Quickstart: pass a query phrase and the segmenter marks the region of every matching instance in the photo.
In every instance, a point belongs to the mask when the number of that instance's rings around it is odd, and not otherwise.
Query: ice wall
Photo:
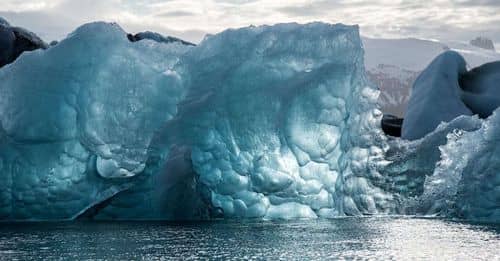
[[[314,23],[304,25],[289,24],[231,29],[207,38],[198,46],[185,45],[180,42],[164,43],[147,40],[131,42],[124,31],[116,24],[92,23],[80,27],[66,39],[49,49],[23,54],[16,62],[0,69],[0,176],[0,220],[13,220],[94,218],[99,219],[194,219],[220,217],[277,219],[331,217],[350,215],[394,214],[437,215],[495,222],[499,220],[497,134],[499,117],[496,112],[486,120],[473,116],[462,116],[439,125],[432,133],[413,141],[386,138],[380,130],[381,113],[376,108],[378,93],[366,80],[363,65],[363,51],[357,27]],[[473,74],[469,84],[495,83],[496,75],[489,68],[485,77]],[[425,78],[434,84],[432,72],[447,73],[448,63],[437,63]]]
[[[81,27],[60,43],[46,51],[39,51],[24,55],[15,63],[0,71],[0,105],[2,129],[1,170],[7,181],[1,185],[1,217],[11,219],[70,218],[90,215],[99,218],[187,218],[204,215],[233,217],[288,218],[369,214],[390,212],[395,207],[391,195],[382,190],[383,177],[377,172],[383,162],[385,142],[378,125],[380,112],[374,109],[378,93],[366,81],[363,68],[363,52],[357,27],[316,23],[304,25],[286,24],[229,30],[206,39],[196,48],[179,42],[167,44],[150,41],[130,42],[121,28],[113,24],[93,23]]]
[[[155,131],[176,113],[176,105],[183,96],[184,91],[178,83],[178,77],[171,69],[181,55],[191,48],[179,43],[165,44],[147,41],[133,43],[128,40],[124,31],[117,24],[91,23],[79,28],[57,45],[45,51],[36,51],[24,54],[14,63],[0,70],[0,120],[1,126],[0,149],[0,172],[4,181],[0,185],[0,217],[12,219],[36,219],[69,218],[135,184],[131,178],[143,171],[146,165],[149,144]]]
[[[438,159],[430,162],[436,162],[434,170],[425,180],[423,193],[416,202],[409,204],[416,206],[416,213],[423,215],[435,215],[487,222],[498,222],[500,218],[500,175],[498,171],[500,167],[499,162],[500,154],[498,149],[500,118],[497,110],[488,120],[480,120],[474,117],[463,116],[448,124],[443,124],[442,127],[451,130],[446,136],[446,141],[442,145],[434,143],[434,146],[439,148],[440,155]],[[450,125],[458,123],[467,124],[470,128],[450,128]]]
[[[378,93],[366,81],[363,66],[363,52],[357,27],[314,23],[306,25],[286,24],[229,30],[205,40],[182,59],[182,78],[190,91],[169,131],[170,135],[191,146],[193,166],[199,181],[207,191],[205,195],[219,214],[228,217],[303,218],[383,213],[393,210],[392,197],[377,186],[377,181],[382,178],[378,172],[377,162],[382,161],[385,140],[378,127],[380,112],[374,109]]]

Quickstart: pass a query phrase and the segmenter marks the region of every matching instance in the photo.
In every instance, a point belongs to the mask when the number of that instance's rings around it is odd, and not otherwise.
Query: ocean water
[[[177,223],[163,222],[74,222],[52,223],[0,223],[0,260],[7,260],[157,260],[228,259],[307,260],[330,259],[419,260],[500,260],[500,227],[496,225],[475,224],[436,219],[426,219],[403,217],[368,217],[325,220],[275,221],[222,221]]]

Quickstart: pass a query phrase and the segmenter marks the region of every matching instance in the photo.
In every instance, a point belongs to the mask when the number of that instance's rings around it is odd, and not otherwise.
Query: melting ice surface
[[[436,133],[418,141],[387,141],[379,127],[381,115],[376,106],[378,91],[366,81],[363,65],[363,51],[357,27],[316,23],[303,25],[285,24],[228,30],[207,38],[197,47],[179,43],[160,43],[148,40],[130,42],[122,29],[115,24],[94,23],[81,26],[67,38],[48,50],[25,53],[14,63],[0,70],[0,120],[1,124],[0,151],[0,218],[9,220],[94,218],[99,219],[184,219],[220,216],[229,217],[275,219],[329,217],[372,214],[435,214],[493,221],[498,220],[498,177],[488,159],[482,168],[467,165],[463,155],[472,162],[477,157],[489,156],[494,162],[495,115],[487,121],[469,117],[439,128]],[[484,140],[484,147],[470,152],[465,141],[477,144],[476,140]]]

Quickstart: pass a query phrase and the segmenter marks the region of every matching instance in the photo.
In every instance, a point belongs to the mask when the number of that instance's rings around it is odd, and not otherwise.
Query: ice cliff
[[[36,51],[24,54],[14,63],[0,70],[0,103],[2,135],[0,149],[2,174],[0,216],[13,219],[36,219],[69,218],[91,205],[106,199],[130,185],[130,178],[142,173],[146,165],[148,148],[155,131],[176,114],[176,106],[185,91],[177,82],[177,78],[169,70],[189,48],[179,43],[165,44],[150,41],[130,42],[121,28],[115,24],[93,23],[79,28],[59,44],[45,51]]]
[[[251,27],[238,30],[229,30],[207,39],[197,48],[186,54],[181,61],[181,75],[189,92],[172,124],[172,137],[179,137],[181,144],[189,144],[192,150],[192,161],[195,172],[199,174],[199,183],[207,189],[207,200],[225,216],[278,218],[285,217],[307,217],[386,213],[392,209],[392,198],[374,183],[380,177],[376,159],[382,159],[384,142],[378,124],[381,114],[374,108],[378,93],[366,81],[363,66],[363,53],[357,27],[315,23],[306,25],[286,24],[271,27]]]
[[[97,217],[158,218],[171,215],[158,209],[177,209],[179,204],[187,204],[187,208],[207,208],[210,215],[233,217],[289,218],[385,213],[393,209],[392,197],[378,186],[380,176],[377,163],[383,159],[384,138],[377,126],[381,114],[374,108],[378,92],[366,81],[363,66],[363,52],[357,27],[316,23],[304,25],[286,24],[229,30],[206,39],[197,47],[176,42],[160,43],[151,41],[129,42],[123,30],[114,24],[92,23],[79,28],[67,38],[48,50],[26,54],[13,64],[0,71],[0,105],[2,129],[1,166],[5,182],[1,186],[1,217],[9,219],[37,219],[70,218],[98,209]],[[188,203],[181,203],[178,197],[189,198]],[[182,196],[183,192],[200,196]]]

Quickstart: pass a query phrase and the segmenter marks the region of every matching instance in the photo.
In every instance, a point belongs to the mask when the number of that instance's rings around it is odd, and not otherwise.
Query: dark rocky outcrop
[[[186,45],[195,46],[195,44],[185,41],[181,39],[169,36],[164,36],[158,33],[147,31],[145,32],[141,32],[134,35],[132,34],[127,34],[127,38],[132,42],[136,42],[142,40],[147,39],[162,43],[173,43],[177,42]]]
[[[401,137],[401,133],[403,122],[403,118],[401,118],[391,115],[383,115],[383,117],[381,123],[382,130],[383,130],[385,134],[390,136],[397,137]]]
[[[26,29],[18,27],[12,27],[8,22],[1,18],[0,19],[0,67],[13,62],[25,51],[32,51],[38,49],[45,49],[49,47],[46,43],[33,33],[26,30]]]

